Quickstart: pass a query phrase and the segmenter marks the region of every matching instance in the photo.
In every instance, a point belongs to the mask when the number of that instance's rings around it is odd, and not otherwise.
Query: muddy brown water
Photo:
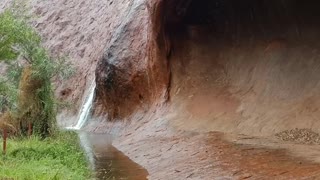
[[[133,161],[112,145],[112,136],[108,134],[96,134],[84,132],[79,132],[79,136],[81,144],[86,153],[88,159],[92,168],[95,172],[96,179],[102,180],[106,179],[127,180],[142,180],[147,179],[148,173],[145,169],[138,164]]]

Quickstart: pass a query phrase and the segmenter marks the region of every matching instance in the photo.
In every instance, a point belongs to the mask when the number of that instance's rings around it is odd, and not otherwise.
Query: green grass
[[[76,134],[71,132],[64,132],[52,137],[48,138],[45,140],[41,140],[37,137],[25,138],[19,139],[17,138],[8,140],[7,147],[7,155],[0,155],[0,179],[33,180],[40,180],[61,179],[65,180],[69,179],[73,180],[90,179],[91,173],[84,153],[80,147],[78,138]]]

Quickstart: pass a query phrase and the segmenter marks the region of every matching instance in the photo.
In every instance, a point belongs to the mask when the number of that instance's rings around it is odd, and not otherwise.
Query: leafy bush
[[[22,130],[26,128],[28,123],[33,123],[33,132],[42,136],[45,137],[53,133],[55,128],[56,116],[56,102],[54,96],[51,80],[56,76],[61,75],[70,75],[69,67],[64,58],[53,59],[49,56],[47,51],[41,44],[41,38],[33,28],[26,23],[26,19],[15,15],[10,11],[6,11],[0,15],[0,60],[4,61],[8,66],[7,75],[5,78],[0,79],[0,111],[9,111],[13,114],[15,114],[16,120],[21,125],[18,129]]]

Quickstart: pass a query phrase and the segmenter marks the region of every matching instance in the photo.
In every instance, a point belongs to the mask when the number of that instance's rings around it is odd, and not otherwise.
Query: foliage
[[[81,150],[78,139],[76,134],[71,132],[64,132],[43,140],[35,136],[28,138],[21,139],[17,138],[8,140],[8,150],[7,155],[0,155],[0,179],[37,179],[41,180],[54,179],[89,179],[91,175],[90,169],[88,167],[84,152]]]
[[[13,81],[8,81],[2,78],[0,78],[0,112],[5,111],[9,109],[16,109],[16,104],[13,102],[16,102],[18,94],[18,91],[16,87],[12,82]]]
[[[0,61],[4,62],[6,67],[6,74],[0,77],[0,131],[4,128],[13,132],[18,131],[22,131],[26,128],[28,123],[33,123],[33,128],[34,136],[27,138],[23,138],[20,136],[8,140],[7,154],[0,156],[0,179],[89,179],[91,175],[86,162],[85,156],[78,143],[76,134],[69,132],[62,133],[55,130],[56,115],[57,103],[55,99],[51,82],[57,78],[63,78],[71,75],[72,69],[66,62],[66,58],[52,58],[47,51],[41,44],[41,38],[33,28],[26,23],[26,18],[19,16],[23,12],[15,10],[16,14],[11,11],[6,11],[0,15]]]
[[[1,14],[0,15],[0,59],[8,62],[12,60],[16,60],[22,51],[23,55],[32,56],[31,52],[35,53],[41,42],[40,36],[29,26],[25,22],[24,18],[19,18],[13,15],[11,11],[8,10]]]
[[[49,56],[47,51],[41,44],[41,38],[34,29],[27,24],[25,18],[14,15],[11,11],[6,11],[0,15],[0,59],[8,64],[7,77],[0,79],[0,111],[8,110],[16,114],[16,121],[22,122],[22,126],[28,123],[34,124],[34,133],[39,134],[43,137],[45,137],[53,133],[55,128],[56,106],[51,80],[55,77],[67,76],[71,74],[70,65],[66,63],[65,58],[59,58],[53,59]]]

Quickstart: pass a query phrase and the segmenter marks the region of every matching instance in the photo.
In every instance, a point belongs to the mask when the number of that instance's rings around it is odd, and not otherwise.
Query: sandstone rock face
[[[161,27],[156,27],[162,24],[156,25],[157,21],[161,21],[162,17],[156,12],[158,2],[137,1],[133,1],[127,11],[127,16],[122,21],[119,27],[115,30],[103,56],[97,67],[96,73],[97,81],[97,88],[98,100],[101,106],[103,112],[108,114],[109,119],[122,119],[131,115],[138,110],[148,109],[154,100],[161,97],[166,99],[167,88],[169,84],[169,69],[167,61],[162,55],[161,48],[158,41],[164,41],[162,36]]]
[[[111,39],[107,46],[102,59],[98,64],[96,72],[97,82],[97,90],[98,98],[105,107],[104,112],[108,113],[110,119],[119,118],[123,118],[131,114],[144,103],[149,103],[151,94],[151,87],[148,83],[150,79],[148,72],[148,39],[150,23],[147,5],[144,1],[133,1],[131,5],[127,10],[127,16],[122,21],[119,27],[114,31]]]
[[[97,62],[101,59],[105,50],[113,41],[114,34],[118,31],[119,27],[123,26],[123,22],[128,15],[129,9],[133,7],[133,2],[128,0],[126,1],[114,1],[110,0],[106,1],[80,1],[76,0],[68,1],[61,0],[43,1],[34,0],[30,2],[30,7],[35,16],[33,24],[43,37],[45,46],[49,48],[53,54],[64,55],[68,56],[69,60],[75,68],[75,73],[72,78],[66,81],[56,82],[57,95],[62,95],[62,99],[74,102],[74,112],[70,112],[74,115],[81,104],[83,96],[93,80]],[[61,93],[67,90],[69,93]]]
[[[162,0],[146,1],[141,0],[132,2],[131,8],[128,9],[128,14],[122,23],[114,33],[111,40],[107,46],[102,59],[99,63],[96,70],[98,98],[98,111],[107,113],[109,120],[127,118],[135,114],[135,111],[146,111],[153,105],[165,102],[170,99],[169,91],[171,82],[170,81],[171,72],[168,58],[171,54],[172,48],[169,31],[176,31],[176,24],[181,23],[181,19],[191,1],[181,1],[177,0],[171,1]]]
[[[170,124],[178,129],[204,131],[216,130],[226,132],[233,132],[256,135],[271,135],[291,128],[315,128],[320,127],[320,123],[312,118],[319,116],[320,94],[315,92],[319,87],[320,78],[316,75],[320,72],[317,61],[319,44],[316,35],[320,27],[313,14],[320,15],[314,7],[318,2],[314,1],[310,4],[306,5],[298,1],[286,2],[282,3],[277,1],[263,2],[248,1],[244,2],[228,1],[185,1],[177,0],[171,1],[160,0],[156,1],[135,1],[128,11],[128,15],[115,32],[96,71],[98,96],[103,112],[107,112],[109,120],[129,118],[139,110],[146,111],[158,102],[169,100]],[[305,108],[306,103],[313,107]],[[295,14],[300,17],[295,20]],[[303,24],[300,19],[305,19]]]

